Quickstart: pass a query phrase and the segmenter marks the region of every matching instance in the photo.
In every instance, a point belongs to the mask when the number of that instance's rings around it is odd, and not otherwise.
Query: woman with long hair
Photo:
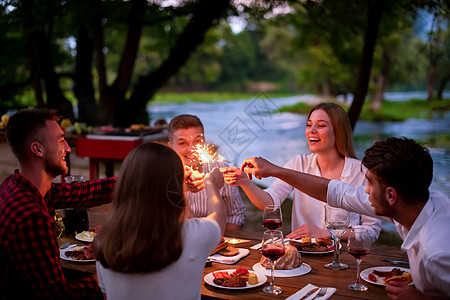
[[[184,194],[184,169],[182,161],[177,153],[169,147],[158,143],[146,143],[132,150],[124,160],[116,187],[110,212],[101,230],[96,236],[93,243],[99,285],[108,299],[200,299],[201,280],[206,259],[219,242],[224,231],[226,219],[225,207],[217,190],[224,184],[220,172],[216,169],[205,176],[205,186],[208,196],[208,216],[204,218],[186,219],[188,206]]]
[[[337,179],[353,186],[366,184],[365,169],[356,157],[353,144],[351,126],[347,115],[343,108],[333,103],[319,103],[308,113],[305,132],[311,154],[298,155],[286,163],[283,167],[331,179]],[[234,166],[233,168],[222,169],[226,184],[241,186],[254,205],[263,210],[265,205],[274,204],[279,207],[290,194],[294,190],[292,214],[292,232],[286,237],[291,238],[298,238],[307,236],[314,237],[329,237],[330,235],[325,226],[323,202],[313,198],[294,188],[282,180],[276,179],[268,189],[262,190],[247,178],[246,174]],[[350,225],[362,225],[367,228],[373,242],[378,238],[382,222],[374,218],[350,213]]]

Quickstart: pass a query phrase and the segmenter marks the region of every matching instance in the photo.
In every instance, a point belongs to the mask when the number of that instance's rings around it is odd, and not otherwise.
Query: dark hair
[[[140,273],[160,270],[178,260],[182,252],[182,226],[188,206],[183,192],[184,174],[183,164],[178,154],[168,146],[157,143],[146,143],[135,148],[128,154],[123,163],[115,190],[111,210],[99,233],[95,237],[93,245],[95,255],[102,265],[114,271],[126,273]]]
[[[171,142],[173,135],[174,131],[178,130],[179,129],[185,129],[193,127],[200,127],[202,131],[203,132],[204,132],[204,128],[202,123],[198,117],[193,115],[186,114],[182,114],[177,116],[173,118],[169,124],[168,131],[168,137]]]
[[[353,141],[352,131],[349,119],[347,114],[343,108],[337,104],[333,103],[320,103],[310,110],[307,119],[308,121],[313,111],[317,110],[321,110],[325,111],[330,119],[333,130],[334,131],[336,146],[339,153],[340,154],[345,157],[356,158]]]
[[[20,159],[26,156],[28,145],[32,142],[39,138],[38,133],[41,129],[45,127],[45,122],[48,120],[53,120],[57,122],[61,119],[56,110],[44,109],[22,109],[17,112],[10,118],[6,128],[6,137],[12,151],[17,158]]]
[[[415,142],[413,139],[409,139],[405,137],[399,138],[392,137],[376,143],[365,151],[365,155],[362,161],[363,165],[367,167],[370,172],[374,174],[385,184],[394,188],[400,193],[412,202],[427,200],[429,196],[429,187],[431,183],[433,175],[433,162],[428,149]]]

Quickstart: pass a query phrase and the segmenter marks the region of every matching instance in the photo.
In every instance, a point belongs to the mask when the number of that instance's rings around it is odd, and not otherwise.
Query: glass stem
[[[356,259],[357,267],[356,279],[356,283],[359,284],[360,282],[359,278],[360,270],[361,263],[361,259]]]
[[[335,261],[338,265],[340,262],[339,257],[339,253],[340,237],[338,236],[337,235],[334,239],[334,263]]]
[[[270,286],[273,286],[274,284],[274,266],[275,268],[274,264],[274,261],[271,260],[271,279]]]

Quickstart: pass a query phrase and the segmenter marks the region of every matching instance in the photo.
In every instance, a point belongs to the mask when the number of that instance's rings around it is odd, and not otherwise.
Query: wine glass
[[[334,257],[332,262],[325,265],[325,268],[333,270],[343,270],[348,268],[348,265],[340,263],[339,259],[340,247],[340,239],[347,229],[349,225],[349,215],[348,211],[339,208],[335,208],[325,204],[325,218],[326,226],[328,230],[332,236],[334,241]]]
[[[63,220],[67,236],[68,235],[75,235],[84,231],[89,231],[89,222],[87,209],[65,208],[65,216]],[[82,175],[69,175],[64,177],[66,183],[72,184],[75,183],[81,183],[85,181],[85,177]]]
[[[264,232],[262,243],[262,255],[270,259],[271,267],[271,280],[270,285],[262,289],[265,293],[277,295],[281,294],[284,291],[279,287],[274,285],[274,270],[277,260],[282,257],[285,253],[285,248],[283,234],[280,230],[268,230]]]
[[[270,205],[266,205],[264,209],[263,218],[263,226],[267,228],[265,229],[271,230],[275,230],[281,227],[282,225],[282,215],[281,208],[280,206]]]
[[[356,291],[367,291],[368,287],[360,283],[359,277],[361,262],[361,258],[366,255],[370,252],[371,244],[370,237],[368,231],[364,228],[360,226],[354,226],[351,230],[348,239],[347,249],[349,254],[350,254],[356,258],[357,265],[357,269],[356,282],[348,285],[348,289]]]

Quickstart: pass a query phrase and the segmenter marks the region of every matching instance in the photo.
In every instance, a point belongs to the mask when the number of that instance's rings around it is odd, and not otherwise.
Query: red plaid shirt
[[[60,263],[60,255],[54,223],[53,214],[55,209],[70,207],[79,208],[87,208],[111,202],[113,189],[117,178],[105,179],[77,184],[52,183],[51,188],[43,199],[36,187],[16,170],[14,174],[6,178],[0,186],[0,295],[0,299],[35,299],[39,298],[50,299],[93,299],[99,296],[100,291],[97,282],[93,276],[87,277],[75,282],[68,282],[63,274]]]

